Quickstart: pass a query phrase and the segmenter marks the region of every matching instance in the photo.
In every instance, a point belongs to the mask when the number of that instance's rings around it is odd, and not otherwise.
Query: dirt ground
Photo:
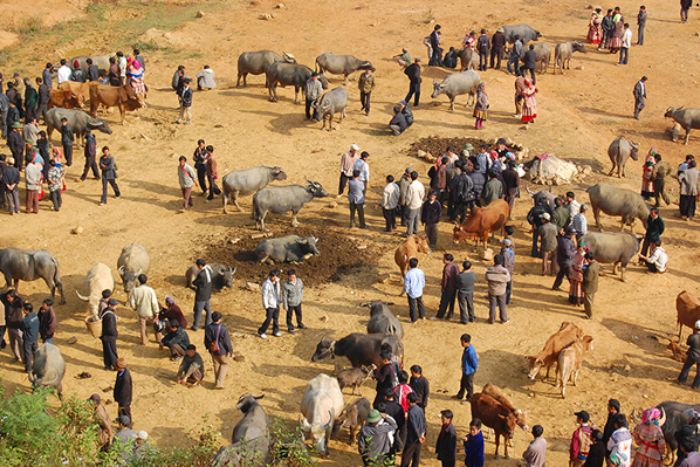
[[[430,5],[417,0],[396,3],[360,1],[307,2],[287,0],[283,9],[274,9],[275,0],[252,2],[99,2],[101,30],[95,30],[93,14],[79,17],[61,38],[39,32],[5,54],[0,69],[7,75],[16,68],[36,77],[47,60],[57,61],[53,40],[64,50],[127,51],[150,26],[135,21],[163,11],[173,31],[162,25],[164,46],[146,51],[149,108],[128,116],[126,126],[118,126],[116,112],[108,116],[115,133],[97,136],[99,145],[109,144],[119,163],[122,198],[99,207],[99,181],[78,182],[83,157],[68,172],[63,210],[55,214],[44,201],[39,215],[2,216],[0,245],[50,250],[60,262],[68,304],[57,308],[60,323],[56,340],[68,363],[64,386],[66,394],[84,398],[97,391],[110,399],[114,374],[103,370],[100,343],[88,334],[82,321],[88,308],[74,296],[87,270],[97,261],[111,265],[116,276],[116,261],[122,247],[135,241],[145,244],[151,255],[150,281],[160,297],[173,295],[191,320],[192,292],[183,287],[182,273],[209,244],[222,246],[218,258],[246,270],[246,281],[262,277],[268,266],[244,269],[242,247],[253,246],[249,196],[241,201],[246,212],[223,214],[219,200],[209,203],[197,195],[193,211],[178,215],[177,156],[191,154],[199,137],[216,146],[221,172],[260,164],[279,165],[289,174],[288,183],[303,183],[306,176],[335,191],[339,156],[353,142],[371,153],[372,182],[368,192],[368,230],[346,231],[354,240],[343,240],[348,214],[346,198],[331,208],[328,200],[314,200],[300,212],[301,231],[319,236],[322,255],[309,264],[323,264],[329,250],[368,245],[356,255],[365,266],[306,289],[303,319],[309,330],[261,341],[254,334],[263,318],[258,292],[246,290],[240,277],[231,290],[214,295],[213,307],[224,313],[236,350],[245,360],[231,363],[225,391],[214,391],[211,371],[203,387],[189,389],[174,385],[176,367],[154,343],[141,347],[134,313],[120,307],[118,353],[126,358],[133,373],[135,428],[148,431],[156,444],[190,442],[188,432],[205,422],[220,430],[223,444],[240,416],[234,405],[242,392],[265,393],[264,406],[270,415],[295,424],[304,385],[320,372],[332,372],[332,364],[309,362],[319,338],[331,334],[338,337],[364,329],[368,313],[359,303],[376,298],[390,301],[406,327],[406,363],[422,365],[432,387],[424,465],[437,465],[432,450],[439,428],[439,410],[452,408],[460,437],[466,433],[471,410],[449,399],[459,386],[460,334],[470,332],[480,358],[476,389],[489,382],[504,388],[518,406],[528,411],[530,424],[543,424],[549,445],[548,465],[565,465],[576,410],[588,409],[595,424],[604,424],[607,398],[618,398],[625,412],[666,400],[698,401],[698,393],[672,383],[681,367],[665,348],[668,337],[676,333],[674,297],[685,288],[698,293],[698,222],[681,222],[675,204],[661,209],[668,230],[663,239],[671,259],[668,274],[652,275],[630,265],[626,284],[609,275],[601,278],[593,320],[586,321],[561,292],[550,291],[553,279],[539,276],[539,262],[529,257],[530,237],[525,217],[531,203],[525,197],[518,202],[515,215],[517,259],[510,325],[486,325],[486,288],[482,279],[475,297],[478,321],[468,327],[429,320],[410,326],[392,255],[401,237],[382,233],[383,221],[378,205],[384,175],[398,175],[410,164],[426,182],[427,164],[406,155],[412,142],[427,136],[485,138],[508,137],[528,147],[532,155],[544,151],[595,168],[583,185],[556,187],[557,193],[572,190],[585,202],[585,187],[600,180],[640,190],[641,164],[631,161],[624,180],[607,178],[609,141],[620,134],[640,143],[643,152],[653,145],[673,165],[700,147],[697,134],[686,148],[667,139],[664,112],[668,106],[698,106],[700,19],[693,8],[690,24],[679,24],[677,2],[649,0],[646,45],[632,48],[628,67],[616,66],[616,57],[587,48],[587,53],[575,55],[565,76],[548,74],[538,77],[539,119],[528,129],[512,118],[513,77],[500,70],[483,72],[492,105],[485,131],[476,132],[462,96],[454,113],[449,112],[446,96],[431,100],[431,81],[448,75],[446,69],[424,69],[423,93],[415,124],[398,139],[386,132],[391,107],[406,94],[407,80],[391,57],[404,47],[426,59],[422,39],[432,28],[431,19],[443,25],[445,45],[457,45],[468,30],[525,22],[539,29],[548,44],[586,37],[589,2],[569,0],[532,2],[505,0],[487,2],[449,0]],[[243,51],[265,49],[290,52],[308,66],[320,52],[349,53],[372,60],[378,71],[371,116],[361,115],[355,76],[349,83],[350,102],[347,118],[334,133],[323,132],[303,119],[303,106],[293,104],[293,89],[281,89],[279,103],[268,103],[263,76],[250,76],[248,88],[235,88],[236,57]],[[595,339],[576,386],[563,401],[551,382],[527,380],[525,357],[538,351],[548,336],[566,319],[579,323]],[[194,93],[193,125],[175,126],[177,100],[169,85],[173,70],[182,62],[191,76],[207,63],[218,73],[218,90]],[[428,280],[425,302],[431,316],[437,307],[443,251],[474,260],[481,279],[486,266],[469,247],[452,245],[450,224],[442,223],[438,250],[420,260]],[[3,383],[26,391],[28,380],[6,351],[0,354],[0,372]],[[648,103],[640,122],[631,118],[633,84],[644,74],[648,75]],[[328,465],[359,465],[358,454],[343,439],[332,442]],[[488,465],[515,465],[531,436],[518,430],[510,461],[493,461],[493,439],[486,446]],[[22,291],[36,304],[47,295],[44,283],[22,283]],[[274,232],[293,233],[288,216],[268,220]],[[634,24],[639,2],[619,1],[627,20]],[[123,25],[142,28],[117,37]],[[618,220],[604,216],[603,225],[614,229]],[[374,397],[369,383],[360,390],[365,397]],[[92,374],[91,380],[74,379],[83,370]],[[225,240],[236,237],[247,239],[230,247]],[[201,348],[203,333],[189,333]],[[275,12],[272,21],[259,20],[258,15]],[[333,77],[330,86],[342,86],[342,77]],[[80,235],[69,234],[76,225],[84,228]],[[149,45],[162,37],[151,32]],[[672,182],[674,200],[679,192]]]

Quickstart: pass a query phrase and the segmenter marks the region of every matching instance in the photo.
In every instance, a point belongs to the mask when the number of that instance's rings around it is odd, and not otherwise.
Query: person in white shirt
[[[566,206],[569,211],[569,216],[572,220],[580,211],[581,204],[575,199],[575,194],[570,191],[566,193],[566,198],[567,202]]]
[[[659,239],[655,249],[652,251],[651,256],[647,256],[639,255],[640,261],[645,261],[649,272],[655,273],[654,272],[662,273],[666,272],[668,260],[668,256],[664,249],[660,246],[661,244],[661,239]]]
[[[119,69],[121,84],[125,85],[126,83],[127,63],[127,59],[121,51],[116,52],[117,62]]]
[[[64,82],[69,81],[72,73],[72,71],[68,65],[66,59],[61,59],[60,62],[61,65],[57,71],[57,81],[59,85]]]
[[[621,41],[619,64],[627,65],[628,63],[629,48],[631,47],[632,37],[632,32],[630,28],[628,23],[624,23],[624,30]]]
[[[356,171],[360,172],[359,179],[363,182],[364,186],[363,193],[366,193],[367,188],[369,184],[370,178],[370,168],[367,160],[370,156],[367,151],[363,151],[360,155],[360,159],[356,160],[353,165],[353,172]]]
[[[418,179],[418,173],[414,171],[410,174],[411,181],[407,191],[405,205],[408,210],[407,221],[407,236],[418,234],[420,224],[421,210],[425,197],[425,187]]]
[[[572,227],[576,230],[576,234],[577,240],[581,240],[579,239],[588,232],[587,219],[585,213],[587,209],[586,205],[581,205],[578,212],[572,219]]]
[[[383,215],[385,219],[385,232],[392,232],[396,227],[396,220],[397,212],[400,196],[400,188],[394,181],[394,177],[390,175],[386,177],[387,184],[383,191],[382,202],[381,204]]]
[[[208,66],[210,65],[205,65],[202,71],[196,74],[197,82],[197,89],[201,91],[202,90],[206,90],[215,89],[216,87],[215,72]]]
[[[139,285],[130,291],[128,301],[133,310],[136,311],[140,322],[140,330],[142,345],[146,345],[148,341],[146,334],[146,325],[153,320],[154,316],[158,316],[159,308],[157,297],[155,291],[150,287],[146,285],[147,277],[144,273],[138,276]]]
[[[276,269],[269,272],[267,280],[263,283],[261,292],[262,294],[262,303],[266,313],[266,318],[258,330],[259,337],[263,339],[267,338],[266,332],[272,320],[273,328],[273,336],[280,337],[279,326],[279,312],[281,300],[281,291],[279,279],[280,277],[280,271]]]
[[[404,292],[406,293],[408,300],[410,319],[412,323],[419,319],[425,319],[425,310],[422,298],[425,285],[425,275],[423,271],[418,268],[418,258],[411,258],[409,261],[409,268],[404,278]]]

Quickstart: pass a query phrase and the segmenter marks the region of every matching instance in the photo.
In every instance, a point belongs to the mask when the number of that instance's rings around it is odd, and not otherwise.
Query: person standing
[[[208,145],[206,149],[208,156],[206,162],[206,170],[207,180],[209,187],[209,192],[207,198],[210,202],[214,197],[220,195],[221,191],[217,184],[217,180],[219,179],[218,162],[215,156],[213,145]]]
[[[545,219],[544,214],[547,214],[547,220],[551,220],[550,210],[549,206],[541,200],[536,200],[535,206],[528,211],[527,220],[532,227],[532,234],[533,238],[531,252],[531,257],[540,257],[540,251],[538,251],[538,246],[541,235],[541,231]],[[554,236],[556,240],[556,227],[555,229]]]
[[[398,184],[395,183],[393,175],[388,175],[386,178],[386,185],[383,190],[382,201],[381,205],[383,216],[385,220],[385,232],[391,232],[396,229],[396,219],[400,195],[400,190]]]
[[[86,58],[87,70],[87,75],[86,77],[88,82],[94,82],[99,80],[100,72],[98,66],[94,64],[92,58]]]
[[[613,13],[613,9],[608,9],[606,14],[601,21],[602,35],[602,39],[598,46],[598,50],[604,49],[608,48],[614,31]]]
[[[441,30],[441,25],[438,24],[434,26],[434,29],[429,37],[430,45],[432,53],[429,62],[429,66],[442,66],[442,54],[443,50],[440,46]],[[408,97],[406,100],[409,101]]]
[[[587,411],[583,410],[575,413],[577,425],[577,429],[573,432],[570,444],[570,448],[569,467],[582,467],[586,460],[590,450],[592,429],[590,426],[590,417]]]
[[[23,306],[23,318],[21,327],[22,333],[22,359],[26,373],[31,375],[34,361],[34,354],[38,348],[38,344],[40,323],[36,312],[35,312],[31,303],[25,302]]]
[[[576,231],[572,228],[567,229],[565,232],[563,228],[561,230],[561,235],[557,241],[556,258],[559,269],[551,290],[559,290],[565,277],[568,279],[571,275],[572,263],[576,248],[574,244]]]
[[[430,393],[429,382],[425,376],[423,376],[423,371],[421,365],[413,365],[410,367],[411,377],[410,375],[409,385],[414,394],[416,394],[417,400],[417,405],[425,411],[429,400]]]
[[[147,325],[151,323],[158,314],[159,308],[157,297],[155,291],[147,283],[148,277],[144,274],[139,274],[138,279],[139,285],[131,290],[129,294],[128,302],[131,307],[137,314],[140,324],[140,334],[142,346],[148,343],[146,331]]]
[[[513,241],[509,238],[505,238],[501,241],[502,247],[500,253],[504,258],[504,266],[508,271],[510,276],[510,280],[506,283],[506,304],[509,305],[511,301],[512,289],[513,278],[515,262],[515,252],[513,246]]]
[[[119,358],[116,363],[116,371],[117,371],[113,394],[114,401],[118,404],[118,416],[127,416],[133,422],[133,418],[131,412],[131,406],[133,395],[133,384],[131,375],[124,358]]]
[[[402,455],[401,467],[418,467],[420,463],[421,446],[425,443],[426,427],[426,420],[424,411],[417,404],[417,398],[414,393],[410,393],[407,397],[410,405],[407,414],[407,432],[406,441]]]
[[[83,172],[80,178],[81,181],[87,180],[86,179],[90,170],[91,170],[95,179],[98,180],[100,178],[96,161],[97,155],[97,144],[95,136],[90,129],[87,129],[85,137],[85,141],[84,154],[85,160]]]
[[[25,171],[26,193],[26,213],[38,213],[38,197],[41,190],[42,178],[42,169],[40,165],[32,162],[27,164]]]
[[[517,76],[521,75],[520,61],[523,55],[523,44],[521,40],[519,35],[515,35],[513,47],[510,51],[509,58],[507,64],[507,69],[508,73],[513,73]]]
[[[425,275],[423,271],[418,268],[418,258],[409,258],[409,269],[406,273],[404,279],[404,291],[407,295],[409,310],[410,321],[413,323],[418,319],[425,319],[425,310],[422,298],[425,285]]]
[[[700,180],[700,172],[696,167],[696,161],[693,159],[687,161],[687,169],[681,172],[678,177],[680,184],[680,201],[679,205],[681,218],[686,221],[694,217],[696,208],[696,199],[698,195],[698,183]]]
[[[435,450],[437,458],[441,463],[442,467],[455,467],[456,463],[456,446],[457,438],[456,431],[452,423],[453,417],[453,412],[448,409],[441,411],[441,429],[436,442]]]
[[[509,205],[509,218],[512,218],[515,201],[520,195],[520,177],[516,169],[516,163],[512,160],[508,160],[505,170],[501,174],[503,181],[505,192],[505,198]]]
[[[585,263],[585,257],[586,251],[583,245],[579,244],[576,249],[576,253],[574,255],[572,260],[571,271],[569,277],[570,286],[569,295],[569,303],[579,307],[583,302],[583,290],[582,286],[583,282],[583,267]]]
[[[44,82],[42,78],[37,77],[35,81],[37,85],[38,89],[36,115],[37,118],[41,117],[45,122],[45,114],[48,109],[48,105],[50,101],[50,93],[51,87]]]
[[[54,211],[59,212],[62,206],[62,191],[64,184],[64,171],[61,165],[57,164],[55,160],[52,159],[48,161],[49,169],[47,176],[48,182],[48,187],[53,205],[52,207]]]
[[[418,173],[414,170],[410,175],[411,181],[406,194],[406,208],[408,211],[406,224],[407,224],[406,236],[418,234],[421,215],[421,210],[423,202],[425,198],[425,187],[418,179]]]
[[[477,94],[476,101],[473,113],[475,120],[475,129],[480,130],[484,128],[484,122],[488,119],[489,100],[488,95],[485,88],[485,83],[481,82],[477,88]]]
[[[359,159],[354,162],[353,167],[353,172],[358,171],[359,173],[359,179],[363,184],[363,188],[362,193],[365,194],[370,182],[370,168],[368,163],[368,159],[371,155],[366,151],[362,151]]]
[[[472,264],[470,261],[466,260],[462,263],[462,270],[457,276],[456,280],[457,296],[460,313],[460,323],[465,324],[476,321],[474,310],[473,296],[476,277],[474,272],[470,271]]]
[[[204,344],[212,357],[215,380],[215,389],[224,389],[224,383],[228,365],[228,358],[233,357],[233,349],[228,329],[223,323],[221,313],[217,312],[212,312],[212,323],[206,326],[204,336]]]
[[[496,317],[496,307],[498,307],[501,324],[506,324],[509,322],[507,314],[506,295],[507,284],[511,279],[510,274],[504,266],[504,259],[503,255],[499,254],[494,257],[494,265],[487,268],[485,275],[488,286],[489,318],[489,324],[494,324]]]
[[[373,377],[376,381],[376,387],[375,385],[376,394],[373,403],[373,407],[378,409],[382,401],[385,400],[386,395],[393,393],[393,389],[398,383],[398,378],[396,373],[398,368],[393,361],[392,351],[391,346],[387,345],[380,348],[380,355],[381,363],[379,367],[373,371]]]
[[[484,467],[484,441],[481,429],[482,424],[480,419],[475,418],[470,422],[469,429],[469,433],[463,438],[463,442],[465,454],[465,467]]]
[[[8,126],[12,129],[7,138],[7,144],[12,154],[12,158],[14,159],[14,164],[17,169],[21,170],[22,164],[24,157],[25,143],[22,134],[22,127],[19,121],[11,121],[11,115],[14,104],[10,103],[10,107],[8,111]],[[20,120],[18,116],[16,120]]]
[[[438,200],[438,195],[435,191],[431,191],[428,196],[428,200],[423,204],[421,214],[421,221],[423,222],[427,239],[430,247],[435,248],[437,247],[438,235],[438,224],[440,219],[441,209],[441,204]]]
[[[454,262],[454,256],[449,253],[445,253],[443,257],[443,267],[441,283],[441,295],[439,307],[435,318],[449,320],[453,317],[455,301],[457,290],[457,278],[459,274],[458,266]]]
[[[587,210],[587,205],[583,204],[579,206],[579,211],[572,217],[571,221],[571,225],[576,231],[576,238],[578,242],[583,235],[585,235],[588,231],[588,226],[587,219],[585,214]]]
[[[263,339],[267,339],[266,333],[271,321],[273,326],[273,336],[280,337],[279,326],[280,287],[279,281],[280,271],[276,269],[269,272],[268,277],[262,286],[262,303],[266,313],[266,317],[258,331],[258,336]]]
[[[645,101],[647,96],[646,91],[646,83],[648,79],[647,76],[643,76],[635,85],[633,92],[634,98],[635,99],[634,116],[635,119],[639,120],[641,111],[645,108]]]
[[[193,207],[193,203],[191,197],[193,188],[197,186],[195,170],[188,164],[185,156],[181,155],[179,158],[178,173],[178,179],[183,198],[183,205],[180,212],[184,212],[189,208]]]
[[[287,270],[287,279],[282,287],[283,299],[283,306],[286,311],[286,321],[288,332],[294,335],[294,327],[292,319],[292,314],[296,315],[297,329],[304,329],[305,327],[302,321],[302,305],[304,289],[303,281],[297,275],[295,269],[291,268]]]
[[[590,252],[586,252],[585,257],[585,262],[583,270],[583,282],[582,286],[584,297],[583,303],[584,305],[584,312],[589,320],[592,316],[594,299],[598,286],[598,279],[600,271],[600,266],[593,256]]]
[[[531,441],[523,455],[523,457],[526,462],[527,467],[544,467],[545,465],[547,444],[546,440],[542,437],[544,430],[541,425],[535,425],[532,429],[533,441]]]
[[[655,153],[653,156],[656,162],[653,169],[652,175],[652,179],[655,201],[655,207],[660,207],[660,199],[662,197],[667,206],[671,204],[670,199],[665,189],[666,176],[671,173],[671,168],[662,158],[661,154]]]
[[[205,310],[205,327],[211,323],[211,307],[210,302],[212,290],[212,272],[211,267],[207,266],[206,261],[200,257],[195,263],[198,270],[197,276],[193,282],[196,289],[193,312],[194,314],[194,321],[191,330],[197,331],[199,327],[201,311]]]
[[[479,71],[486,71],[488,63],[489,56],[489,52],[490,44],[488,36],[486,34],[486,29],[481,29],[480,35],[477,40],[476,47],[478,51],[479,55]]]
[[[368,414],[366,422],[362,427],[358,436],[358,451],[361,456],[362,460],[364,466],[387,465],[394,465],[393,441],[397,433],[398,426],[397,421],[387,414],[381,414],[377,409],[371,409]]]
[[[68,125],[68,120],[64,116],[61,120],[61,142],[67,166],[72,166],[72,154],[74,139],[73,130]]]
[[[364,213],[364,206],[365,200],[364,195],[365,185],[360,178],[360,170],[354,170],[352,179],[349,181],[348,188],[348,195],[350,215],[350,221],[349,228],[353,228],[355,220],[355,213],[358,213],[359,227],[362,229],[366,229]]]
[[[101,200],[99,205],[101,206],[107,203],[107,185],[109,184],[112,188],[117,199],[122,195],[116,182],[117,176],[117,167],[114,158],[110,153],[109,147],[105,146],[102,149],[102,155],[99,160],[99,166],[101,170],[102,186],[102,193]]]
[[[651,467],[662,467],[667,447],[663,432],[659,424],[661,413],[658,408],[653,407],[642,411],[642,421],[634,428],[633,435],[634,440],[638,447],[632,465],[636,467],[644,466]]]
[[[645,29],[647,18],[647,13],[646,8],[643,4],[639,10],[637,18],[638,32],[638,39],[636,45],[641,46],[644,44],[644,37]]]
[[[197,143],[197,147],[194,151],[193,156],[194,168],[196,169],[198,182],[203,195],[207,195],[207,162],[208,154],[206,148],[206,144],[204,139],[199,139]]]
[[[354,143],[350,147],[350,149],[341,156],[340,165],[340,173],[338,193],[338,197],[342,196],[348,181],[353,177],[354,165],[359,158],[359,153],[360,147]]]
[[[678,380],[678,384],[685,384],[689,375],[690,370],[694,365],[696,368],[696,374],[692,384],[692,389],[700,389],[700,319],[694,323],[694,333],[688,337],[686,343],[688,347],[686,360],[679,375]]]
[[[624,414],[619,414],[615,417],[614,424],[614,430],[612,435],[608,441],[607,447],[610,452],[608,459],[612,465],[623,466],[629,466],[631,458],[632,436],[627,426],[627,420]]]
[[[647,256],[650,248],[653,250],[655,246],[661,244],[661,236],[663,235],[665,228],[665,224],[659,213],[658,208],[654,207],[650,209],[650,213],[646,222],[646,230],[643,242],[642,244],[641,255]]]
[[[375,86],[375,79],[374,74],[375,68],[372,67],[364,71],[360,76],[358,81],[358,85],[360,92],[360,99],[362,107],[361,110],[365,112],[365,115],[369,115],[370,111],[370,106],[371,94]]]
[[[14,357],[14,362],[22,361],[22,351],[23,347],[22,338],[23,308],[24,302],[22,298],[18,295],[14,289],[12,289],[0,296],[0,300],[4,306],[4,312],[5,326],[7,330],[9,340],[9,344]]]
[[[53,308],[53,299],[48,298],[43,301],[38,313],[39,323],[39,333],[43,344],[44,343],[53,343],[53,339],[57,326],[57,321],[54,309]]]
[[[409,78],[409,90],[404,100],[409,104],[411,97],[414,97],[414,107],[418,107],[420,99],[421,74],[420,57],[415,57],[414,63],[405,68],[404,73]]]
[[[521,121],[526,124],[534,123],[537,116],[537,106],[536,95],[538,90],[530,80],[524,78],[524,89],[522,93],[523,99],[523,103]]]
[[[628,64],[629,56],[629,50],[631,46],[632,36],[632,31],[631,31],[628,23],[624,23],[624,31],[622,35],[621,40],[620,53],[619,64],[626,65]]]
[[[318,120],[318,111],[316,105],[323,92],[322,84],[318,79],[318,73],[314,71],[311,75],[311,78],[305,83],[305,116],[307,120]]]
[[[687,23],[689,10],[691,8],[692,4],[692,0],[680,0],[680,18],[682,23]]]
[[[601,20],[600,18],[601,8],[596,8],[594,12],[591,15],[589,23],[587,38],[588,42],[595,45],[600,44],[601,40],[600,29]]]
[[[460,338],[460,342],[463,349],[461,361],[461,373],[460,388],[456,396],[454,396],[455,399],[462,400],[466,393],[466,401],[470,401],[473,395],[473,382],[474,376],[478,368],[478,357],[475,349],[471,342],[471,336],[468,334],[463,334]]]
[[[529,72],[532,83],[536,86],[536,76],[537,54],[534,48],[534,44],[530,44],[527,50],[524,55],[524,64],[523,68]]]
[[[182,80],[183,84],[182,90],[178,94],[180,98],[180,103],[179,116],[176,123],[181,124],[192,124],[192,116],[191,112],[193,92],[190,86],[191,82],[191,78],[186,77]]]
[[[408,189],[410,185],[411,181],[411,174],[414,170],[410,167],[407,167],[399,181],[399,205],[398,209],[401,220],[401,226],[407,226],[408,215],[409,211],[407,205],[407,199]]]
[[[100,338],[102,342],[104,368],[108,370],[115,370],[116,368],[118,357],[116,342],[118,335],[115,307],[118,303],[116,299],[110,298],[107,303],[107,308],[101,313],[102,330]]]
[[[491,41],[490,56],[490,68],[500,69],[501,64],[501,60],[503,53],[503,49],[506,44],[506,40],[503,28],[499,28],[496,32],[492,37]]]

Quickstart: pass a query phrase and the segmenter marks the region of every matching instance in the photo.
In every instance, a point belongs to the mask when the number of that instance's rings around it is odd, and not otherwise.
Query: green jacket
[[[557,225],[558,228],[565,228],[569,221],[569,211],[565,206],[560,206],[555,209],[552,215],[552,222]]]
[[[27,86],[25,92],[25,104],[26,108],[33,108],[37,106],[38,102],[38,93],[35,88],[31,86]]]
[[[647,219],[647,228],[645,238],[647,241],[652,242],[658,244],[663,233],[665,229],[665,225],[663,220],[660,216],[654,219],[650,215]]]

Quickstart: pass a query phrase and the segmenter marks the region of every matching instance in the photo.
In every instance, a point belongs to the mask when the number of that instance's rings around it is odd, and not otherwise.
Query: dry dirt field
[[[616,57],[587,48],[587,53],[575,55],[565,76],[547,74],[538,79],[540,118],[526,130],[512,118],[513,77],[500,70],[483,73],[491,101],[491,119],[478,135],[462,98],[454,113],[448,112],[447,98],[430,99],[432,80],[445,77],[445,69],[425,69],[422,102],[413,127],[397,139],[385,131],[392,105],[404,96],[408,85],[398,65],[389,59],[404,46],[425,58],[422,39],[432,29],[431,18],[443,25],[444,43],[458,45],[466,30],[524,22],[535,26],[548,43],[585,38],[590,11],[583,0],[542,1],[500,0],[370,2],[366,0],[313,2],[285,0],[285,9],[273,9],[276,0],[180,2],[103,1],[64,12],[64,23],[19,33],[19,42],[0,53],[0,69],[7,76],[15,69],[36,77],[46,62],[84,49],[98,54],[130,49],[134,43],[145,44],[149,108],[128,116],[126,126],[119,126],[116,113],[107,116],[115,133],[97,136],[99,145],[109,144],[119,163],[123,197],[99,208],[99,181],[78,182],[83,157],[69,170],[63,210],[55,214],[44,201],[39,215],[2,216],[0,246],[50,250],[60,261],[68,304],[57,308],[60,323],[56,341],[68,361],[64,393],[83,398],[112,386],[115,374],[102,370],[101,343],[87,334],[82,321],[88,309],[74,294],[87,270],[97,261],[111,265],[116,276],[116,260],[122,247],[132,242],[144,243],[151,255],[150,281],[160,297],[174,295],[190,319],[193,294],[183,287],[183,272],[200,252],[219,246],[218,256],[234,265],[250,257],[223,241],[234,237],[247,239],[255,232],[250,215],[251,197],[243,198],[244,213],[223,214],[219,200],[209,203],[197,195],[193,211],[181,215],[176,169],[178,155],[190,156],[199,137],[216,146],[221,172],[260,164],[279,165],[289,173],[289,184],[314,178],[332,192],[336,189],[338,157],[352,142],[371,152],[372,185],[368,191],[368,231],[347,230],[347,200],[332,208],[327,200],[312,201],[299,216],[304,231],[317,234],[322,255],[310,261],[321,263],[347,250],[347,245],[367,245],[370,255],[358,255],[354,265],[307,289],[304,311],[308,330],[263,341],[254,335],[263,317],[259,294],[244,288],[245,282],[259,280],[265,268],[243,267],[232,289],[215,295],[212,306],[223,313],[236,350],[245,360],[230,364],[226,390],[214,391],[211,371],[203,387],[189,389],[174,385],[175,366],[153,342],[141,347],[133,311],[119,307],[119,350],[133,370],[135,427],[150,432],[154,444],[188,442],[190,431],[205,422],[220,430],[223,444],[240,416],[234,405],[241,392],[265,393],[263,404],[269,414],[295,424],[303,387],[317,373],[333,371],[330,363],[311,364],[310,358],[320,337],[363,331],[369,312],[358,304],[375,298],[390,301],[405,325],[406,364],[421,364],[432,387],[424,465],[438,465],[432,453],[442,408],[452,408],[460,437],[466,433],[471,410],[450,399],[459,384],[460,333],[470,332],[480,357],[476,389],[489,382],[504,388],[519,407],[529,410],[530,424],[543,424],[549,444],[548,465],[565,465],[576,410],[587,409],[596,424],[604,423],[607,398],[620,398],[624,412],[666,400],[699,401],[698,393],[672,383],[681,367],[664,347],[675,332],[675,296],[685,288],[698,293],[700,224],[677,219],[677,206],[662,207],[670,265],[667,275],[649,275],[636,265],[629,267],[626,284],[609,275],[601,278],[594,316],[589,322],[558,293],[550,290],[553,279],[539,276],[539,262],[529,257],[530,237],[525,219],[530,199],[522,198],[516,208],[517,273],[509,326],[488,325],[484,281],[479,283],[476,298],[478,322],[467,327],[432,320],[410,325],[392,257],[400,236],[384,234],[379,202],[383,178],[412,165],[426,182],[427,164],[406,155],[411,143],[424,136],[510,137],[536,153],[546,151],[595,168],[583,185],[555,188],[559,193],[571,189],[584,201],[586,187],[601,180],[639,190],[641,165],[630,161],[625,180],[607,178],[607,146],[617,134],[639,142],[643,151],[654,145],[672,165],[700,148],[697,134],[686,148],[667,139],[663,114],[667,106],[699,106],[700,48],[698,9],[692,9],[690,24],[679,24],[677,1],[646,0],[649,16],[645,46],[631,48],[629,66],[616,66]],[[293,104],[293,89],[281,89],[279,103],[268,103],[263,77],[250,77],[248,88],[235,88],[236,58],[242,51],[264,49],[292,52],[300,62],[311,66],[320,52],[350,53],[373,61],[378,71],[371,116],[361,115],[355,78],[348,83],[351,101],[346,121],[330,134],[303,120],[303,106]],[[548,336],[566,319],[580,323],[595,340],[577,384],[563,401],[551,383],[526,379],[526,356],[538,351]],[[181,62],[192,75],[207,63],[217,72],[219,89],[194,95],[193,125],[175,126],[177,100],[170,88],[171,74]],[[438,305],[442,252],[473,260],[480,279],[486,266],[469,247],[452,245],[450,224],[441,224],[438,250],[420,261],[428,280],[425,302],[431,316]],[[2,384],[27,390],[26,377],[5,351],[0,354]],[[632,85],[644,74],[648,75],[648,103],[640,122],[632,119]],[[328,465],[359,465],[359,457],[343,438],[332,442]],[[47,295],[44,283],[22,283],[22,291],[36,304]],[[626,20],[634,24],[639,1],[620,0]],[[274,217],[269,224],[275,232],[292,232],[288,217]],[[488,465],[516,465],[517,460],[495,461],[493,439],[486,446]],[[531,435],[517,431],[513,458],[524,450]],[[368,384],[360,390],[371,399],[375,390]],[[276,18],[264,22],[257,17],[273,11]],[[604,216],[604,226],[614,228],[618,221]],[[90,380],[75,379],[83,370],[93,374]],[[189,336],[202,347],[202,331]],[[76,225],[85,229],[81,235],[69,234]],[[342,78],[333,77],[330,86],[342,86]]]

